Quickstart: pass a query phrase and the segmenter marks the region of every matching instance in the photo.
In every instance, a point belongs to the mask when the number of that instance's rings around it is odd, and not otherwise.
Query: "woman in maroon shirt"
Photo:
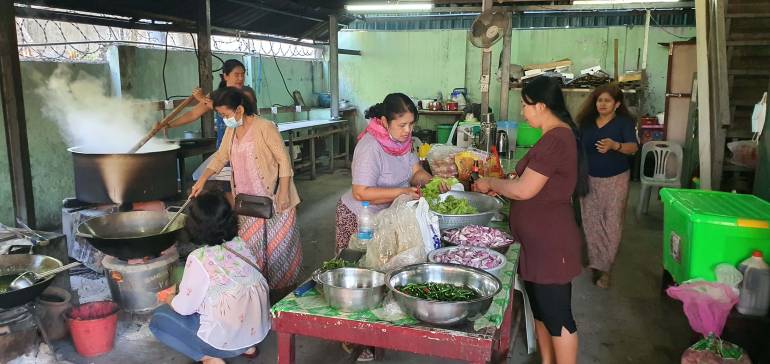
[[[473,186],[478,192],[502,195],[512,200],[509,225],[513,234],[522,243],[519,270],[532,305],[542,363],[570,364],[576,362],[578,345],[577,328],[571,311],[571,280],[581,272],[581,237],[572,206],[573,195],[582,196],[587,193],[587,165],[579,142],[577,129],[566,108],[558,81],[547,77],[539,77],[526,84],[522,91],[522,114],[531,126],[542,129],[544,135],[515,167],[519,178],[512,180],[482,178]]]

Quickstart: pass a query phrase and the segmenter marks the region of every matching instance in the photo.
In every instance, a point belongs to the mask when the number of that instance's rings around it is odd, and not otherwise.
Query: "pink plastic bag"
[[[685,315],[687,316],[691,328],[705,336],[712,334],[720,336],[726,322],[727,317],[733,306],[737,303],[739,298],[734,289],[724,284],[709,282],[695,282],[668,288],[667,292],[670,297],[677,299],[683,302]]]

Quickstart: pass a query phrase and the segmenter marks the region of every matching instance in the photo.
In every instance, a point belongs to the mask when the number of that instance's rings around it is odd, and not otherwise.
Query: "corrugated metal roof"
[[[212,27],[224,29],[322,41],[328,40],[328,16],[334,14],[338,14],[338,24],[349,24],[354,18],[343,11],[346,0],[210,0],[210,17]],[[16,0],[17,8],[28,6],[42,7],[92,13],[94,20],[101,15],[109,15],[99,21],[112,21],[109,16],[151,20],[162,23],[170,28],[184,28],[176,30],[193,31],[197,16],[197,1],[149,0]],[[66,12],[57,11],[57,18],[67,18]],[[47,11],[52,12],[56,10],[35,9],[37,14],[43,14]],[[82,15],[78,20],[83,21]]]

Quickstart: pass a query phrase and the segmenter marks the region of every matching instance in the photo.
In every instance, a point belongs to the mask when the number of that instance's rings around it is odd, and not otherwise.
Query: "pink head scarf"
[[[412,139],[411,134],[406,142],[400,142],[393,139],[385,128],[381,124],[377,118],[371,118],[365,130],[359,134],[357,140],[360,140],[367,133],[373,136],[387,153],[394,156],[402,156],[412,151]]]

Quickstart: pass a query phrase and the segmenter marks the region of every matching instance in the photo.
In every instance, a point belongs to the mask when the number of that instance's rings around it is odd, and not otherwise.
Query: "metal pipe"
[[[511,51],[512,25],[512,12],[506,12],[507,24],[503,40],[501,81],[500,100],[500,111],[499,120],[508,120],[509,100],[510,65]],[[503,150],[498,152],[503,153]]]
[[[331,119],[335,120],[339,119],[339,85],[338,62],[338,38],[337,19],[336,15],[329,15],[329,64],[330,84],[331,102],[330,109]]]
[[[642,64],[641,68],[646,71],[647,66],[648,54],[648,50],[649,36],[651,16],[651,11],[646,9],[645,16],[645,26],[644,39],[642,55]]]

